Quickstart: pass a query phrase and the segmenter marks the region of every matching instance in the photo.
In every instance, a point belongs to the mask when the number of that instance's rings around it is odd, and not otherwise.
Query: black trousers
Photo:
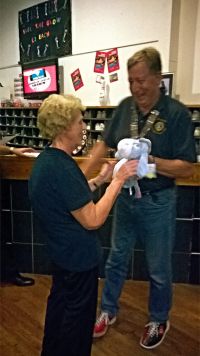
[[[54,275],[53,273],[51,292],[48,298],[45,323],[43,343],[41,356],[90,356],[92,344],[94,322],[95,324],[97,302],[98,284],[98,269],[97,267],[91,270],[82,272],[57,271]]]

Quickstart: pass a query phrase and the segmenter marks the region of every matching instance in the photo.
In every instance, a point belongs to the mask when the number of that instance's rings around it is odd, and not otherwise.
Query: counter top
[[[13,155],[0,155],[0,176],[2,179],[25,180],[29,178],[35,158],[33,157],[21,157]],[[176,179],[176,184],[182,186],[200,186],[200,163],[194,163],[194,175],[189,178]],[[89,158],[83,157],[73,157],[79,165],[85,160]],[[92,172],[91,177],[95,177],[98,172],[98,167],[96,171]]]
[[[3,179],[23,180],[27,180],[29,178],[32,168],[34,162],[36,158],[34,157],[19,156],[13,155],[0,155],[0,178]],[[74,157],[74,158],[80,166],[80,164],[85,160],[89,158],[79,156],[81,157]],[[91,177],[91,178],[97,175],[98,171],[98,166],[96,170],[92,172]]]

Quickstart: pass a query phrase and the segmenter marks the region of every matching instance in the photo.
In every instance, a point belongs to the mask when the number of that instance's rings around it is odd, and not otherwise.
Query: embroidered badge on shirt
[[[162,134],[166,129],[166,121],[162,119],[159,118],[154,124],[152,130],[154,133],[158,134]]]

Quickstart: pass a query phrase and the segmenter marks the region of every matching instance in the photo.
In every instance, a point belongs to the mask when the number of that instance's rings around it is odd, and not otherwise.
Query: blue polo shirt
[[[165,159],[176,159],[185,160],[191,162],[195,162],[196,157],[195,150],[195,142],[193,134],[194,129],[192,125],[191,118],[189,111],[182,103],[168,96],[161,94],[159,100],[153,108],[151,109],[159,111],[159,115],[151,129],[145,137],[151,140],[152,144],[151,154],[154,156]],[[104,140],[107,145],[112,148],[117,149],[117,144],[121,139],[131,137],[130,126],[130,119],[132,114],[131,107],[133,104],[133,97],[127,97],[120,103],[115,112],[113,117],[104,133]],[[169,178],[159,174],[157,174],[157,178],[153,179],[144,178],[138,181],[142,192],[147,191],[153,191],[173,186],[175,183],[173,178]],[[139,125],[139,133],[145,124],[148,114],[144,116],[137,108]]]

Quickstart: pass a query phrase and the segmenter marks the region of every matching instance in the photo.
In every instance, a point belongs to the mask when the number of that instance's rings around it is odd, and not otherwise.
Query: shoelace
[[[153,337],[154,335],[158,335],[159,326],[160,324],[156,322],[151,322],[148,324],[146,325],[149,326],[148,335],[149,333],[150,337]]]
[[[107,325],[109,318],[107,313],[103,312],[102,312],[98,318],[97,317],[96,325],[99,325],[103,319],[104,320],[105,320],[106,325]]]

